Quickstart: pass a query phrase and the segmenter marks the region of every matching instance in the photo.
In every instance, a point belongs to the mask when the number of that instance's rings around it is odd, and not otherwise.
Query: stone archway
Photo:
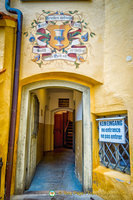
[[[82,167],[83,171],[82,180],[83,190],[86,191],[91,191],[92,189],[92,133],[91,129],[90,110],[90,88],[73,82],[67,81],[62,81],[48,80],[46,81],[41,81],[33,83],[31,83],[23,87],[22,90],[21,108],[20,117],[19,133],[18,144],[17,158],[16,173],[16,184],[15,188],[16,194],[20,193],[19,194],[24,192],[25,186],[25,174],[26,168],[25,170],[26,154],[26,147],[27,127],[28,111],[30,100],[30,94],[32,90],[43,88],[48,88],[53,87],[51,88],[57,87],[70,88],[82,92],[83,100],[83,125],[82,129],[83,129],[82,133],[83,131],[82,139],[83,137],[82,148]]]

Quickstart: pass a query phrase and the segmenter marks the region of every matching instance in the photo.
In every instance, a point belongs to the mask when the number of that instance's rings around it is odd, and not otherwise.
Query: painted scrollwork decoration
[[[33,56],[32,61],[37,63],[40,68],[42,66],[41,65],[47,61],[59,60],[63,60],[72,62],[75,64],[76,68],[78,68],[80,64],[86,61],[87,47],[87,43],[89,42],[89,38],[95,36],[95,33],[91,31],[90,27],[88,27],[88,23],[83,19],[81,17],[77,10],[73,11],[63,12],[54,12],[42,10],[42,12],[38,18],[33,20],[31,24],[31,31],[29,32],[24,32],[24,36],[29,37],[29,41],[33,46],[32,50]]]

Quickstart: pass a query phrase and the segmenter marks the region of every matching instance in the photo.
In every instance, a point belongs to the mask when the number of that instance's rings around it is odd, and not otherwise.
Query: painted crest
[[[32,61],[35,62],[41,67],[42,64],[49,61],[58,60],[64,60],[69,62],[73,62],[77,68],[81,63],[86,61],[87,49],[88,42],[89,40],[89,36],[92,37],[96,34],[92,32],[88,26],[88,23],[83,19],[82,19],[77,10],[73,11],[63,12],[58,12],[60,11],[55,12],[47,11],[43,10],[39,17],[31,23],[31,28],[29,40],[32,43],[33,47],[33,51],[32,49],[33,56]],[[29,32],[24,32],[24,35],[28,37],[29,36]]]
[[[69,39],[68,38],[68,33],[71,29],[70,25],[49,25],[47,28],[48,32],[49,30],[51,34],[51,37],[49,43],[50,46],[58,50],[59,52],[62,49],[66,48],[70,43]]]

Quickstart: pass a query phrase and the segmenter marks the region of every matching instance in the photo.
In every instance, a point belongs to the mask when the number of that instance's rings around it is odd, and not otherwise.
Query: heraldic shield
[[[68,33],[71,29],[71,27],[68,23],[67,25],[48,25],[47,30],[51,33],[51,37],[49,43],[50,46],[60,51],[60,50],[65,48],[69,45],[70,41],[68,39]]]

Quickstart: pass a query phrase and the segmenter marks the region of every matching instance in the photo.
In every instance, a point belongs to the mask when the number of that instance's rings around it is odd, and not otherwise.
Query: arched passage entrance
[[[61,81],[50,80],[46,81],[41,81],[34,83],[29,84],[23,87],[22,90],[21,108],[20,119],[19,131],[18,146],[17,156],[16,177],[16,185],[15,187],[16,193],[23,193],[25,186],[25,180],[26,168],[25,170],[26,162],[26,145],[27,129],[28,109],[30,101],[30,92],[36,89],[44,88],[48,88],[53,87],[51,88],[57,87],[64,88],[68,88],[76,90],[82,92],[83,104],[83,114],[82,139],[82,171],[83,175],[82,176],[82,180],[83,190],[85,191],[92,190],[92,138],[91,131],[90,110],[90,88],[79,84],[68,81]]]
[[[58,118],[60,122],[61,120],[61,123],[59,125],[60,128],[63,136],[61,143],[63,144],[60,146],[66,146],[66,133],[64,133],[65,131],[66,126],[67,128],[68,117],[69,113],[72,113],[73,116],[73,109],[69,108],[55,108],[57,109],[53,109],[51,112],[51,118],[53,119],[51,119],[53,126],[54,124],[52,132],[54,133],[54,143],[53,148],[54,148],[59,145],[55,143],[59,142],[58,141],[58,130],[56,132],[56,127],[58,128],[58,123],[56,123],[56,118],[58,121]],[[57,137],[55,137],[56,135]]]

